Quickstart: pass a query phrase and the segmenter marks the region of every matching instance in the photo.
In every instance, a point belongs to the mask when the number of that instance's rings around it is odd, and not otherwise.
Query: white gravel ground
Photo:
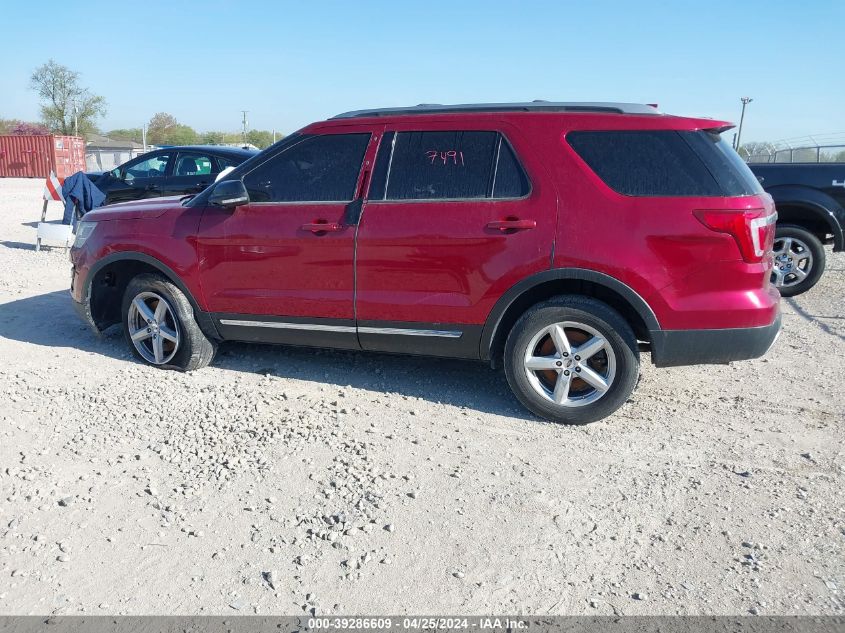
[[[784,303],[784,334],[766,359],[729,365],[656,370],[644,357],[643,378],[631,401],[610,419],[578,429],[533,420],[510,395],[502,375],[479,363],[235,344],[225,345],[212,366],[189,375],[151,369],[132,360],[117,330],[99,340],[75,317],[68,294],[69,264],[63,249],[34,253],[35,227],[40,211],[41,181],[4,179],[0,189],[0,614],[222,614],[385,613],[666,614],[832,614],[845,612],[845,457],[843,453],[845,398],[845,256],[829,254],[829,270],[813,292]]]

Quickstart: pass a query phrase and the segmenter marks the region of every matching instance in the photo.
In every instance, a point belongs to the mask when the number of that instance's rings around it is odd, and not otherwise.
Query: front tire
[[[122,308],[124,335],[134,355],[145,363],[162,368],[190,371],[204,367],[213,359],[216,349],[215,343],[206,337],[195,321],[191,304],[183,292],[165,277],[157,274],[142,274],[132,278],[123,295]]]
[[[785,224],[777,225],[774,246],[774,268],[772,272],[771,282],[780,292],[783,297],[790,297],[804,293],[816,284],[824,272],[826,255],[823,244],[816,235],[801,226]]]
[[[628,323],[614,310],[604,303],[588,297],[576,296],[560,296],[532,307],[515,324],[506,341],[504,363],[507,380],[514,394],[527,409],[546,420],[566,424],[585,424],[608,417],[625,402],[637,384],[639,373],[639,356],[636,337]]]

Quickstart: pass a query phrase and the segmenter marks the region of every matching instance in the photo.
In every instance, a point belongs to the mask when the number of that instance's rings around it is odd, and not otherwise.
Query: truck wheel
[[[639,372],[639,356],[636,338],[628,323],[614,310],[602,302],[583,296],[561,296],[534,306],[519,319],[511,331],[506,342],[504,364],[508,382],[513,392],[523,405],[535,414],[551,421],[567,424],[585,424],[609,416],[625,402],[637,383]]]
[[[190,302],[181,290],[160,274],[142,274],[133,278],[127,286],[122,303],[124,334],[129,345],[135,356],[148,364],[164,368],[189,371],[201,368],[210,363],[216,350],[216,344],[207,338],[196,323]]]
[[[815,285],[820,278],[825,268],[825,250],[820,240],[812,233],[800,226],[787,224],[777,224],[774,246],[774,266],[771,278],[772,284],[778,288],[782,296],[789,297],[804,293]]]

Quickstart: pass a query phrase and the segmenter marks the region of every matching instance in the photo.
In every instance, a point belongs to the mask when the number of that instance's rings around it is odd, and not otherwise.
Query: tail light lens
[[[744,261],[751,263],[757,263],[762,261],[766,253],[772,249],[774,240],[777,214],[764,209],[754,209],[752,210],[696,210],[694,213],[697,219],[708,228],[717,232],[730,234],[736,241]]]

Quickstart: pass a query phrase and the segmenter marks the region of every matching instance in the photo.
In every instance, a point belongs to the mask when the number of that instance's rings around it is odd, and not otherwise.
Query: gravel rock
[[[262,572],[262,577],[266,582],[272,589],[276,589],[276,583],[279,581],[278,574],[275,570],[271,570]]]

